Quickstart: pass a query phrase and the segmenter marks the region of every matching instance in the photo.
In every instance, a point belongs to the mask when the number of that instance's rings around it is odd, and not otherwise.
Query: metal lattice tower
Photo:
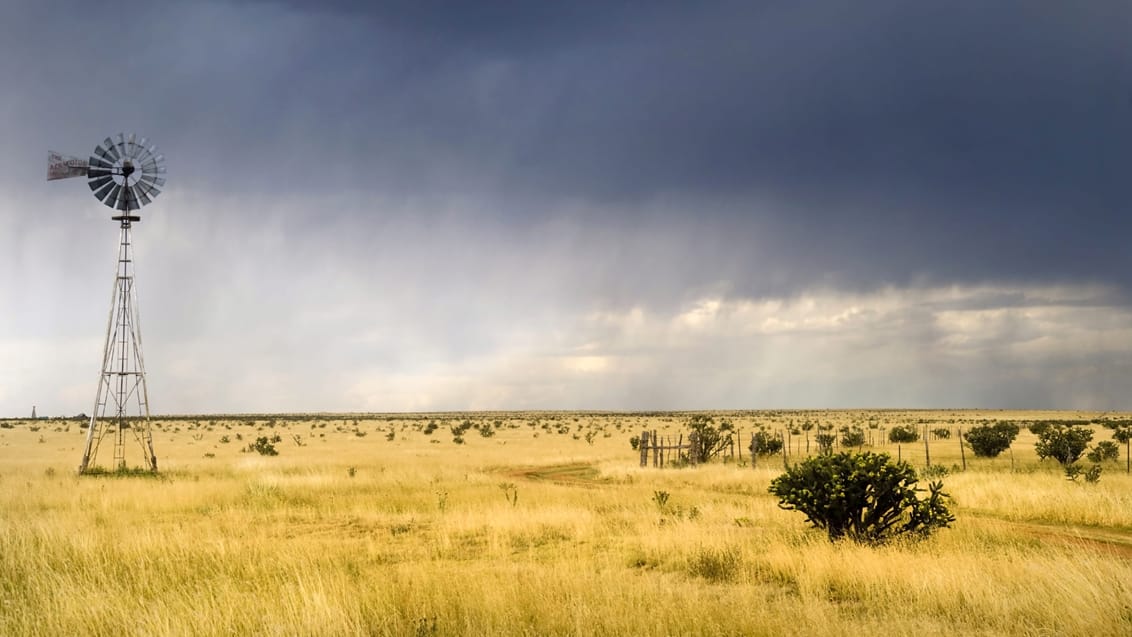
[[[150,471],[157,471],[157,460],[153,449],[149,406],[133,262],[131,232],[132,224],[141,220],[134,212],[152,201],[164,185],[164,159],[145,139],[119,134],[116,141],[108,137],[87,160],[49,152],[48,180],[86,175],[91,190],[100,201],[118,212],[111,219],[119,222],[120,236],[113,290],[94,409],[90,418],[79,474],[85,473],[97,466],[95,462],[104,441],[108,436],[113,440],[113,470],[127,469],[126,450],[135,441],[142,452],[143,466]]]

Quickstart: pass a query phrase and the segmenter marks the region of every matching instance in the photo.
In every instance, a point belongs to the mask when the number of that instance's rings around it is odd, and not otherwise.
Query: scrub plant
[[[919,499],[916,472],[905,462],[893,462],[888,455],[869,452],[842,452],[815,456],[795,465],[771,482],[770,493],[778,497],[780,509],[802,511],[811,525],[827,532],[830,541],[846,539],[865,544],[881,544],[899,536],[927,537],[936,529],[949,526],[954,520],[947,507],[948,497],[941,482],[930,482],[927,499]]]
[[[974,427],[962,435],[977,456],[984,457],[996,457],[1009,448],[1019,432],[1019,427],[1015,424],[1008,422],[998,422],[993,425],[982,425]]]

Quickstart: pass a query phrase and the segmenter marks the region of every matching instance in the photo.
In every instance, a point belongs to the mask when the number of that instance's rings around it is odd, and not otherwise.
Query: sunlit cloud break
[[[569,331],[544,334],[490,356],[455,364],[439,364],[416,376],[375,370],[364,373],[351,385],[348,402],[364,409],[546,408],[667,409],[797,407],[917,407],[938,406],[1117,408],[1110,389],[1132,380],[1126,360],[1132,356],[1132,310],[1114,303],[1112,291],[1101,287],[951,287],[890,289],[860,295],[828,291],[776,299],[704,298],[668,314],[636,307],[622,312],[598,312],[576,316]]]

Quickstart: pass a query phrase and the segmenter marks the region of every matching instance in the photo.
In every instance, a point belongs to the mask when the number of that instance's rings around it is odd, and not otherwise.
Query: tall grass
[[[1058,469],[1017,448],[1015,462],[971,463],[968,471],[943,478],[956,503],[957,524],[924,542],[869,548],[826,541],[824,534],[807,530],[800,515],[780,510],[765,488],[782,466],[763,461],[756,470],[733,462],[666,471],[639,467],[627,438],[645,427],[677,431],[681,419],[559,415],[572,431],[549,433],[521,414],[507,418],[490,439],[471,432],[456,446],[444,427],[427,437],[408,419],[361,420],[362,438],[336,418],[328,428],[311,430],[309,422],[275,424],[282,431],[326,433],[299,446],[283,440],[278,457],[260,458],[218,438],[240,432],[246,442],[264,423],[221,422],[212,429],[162,423],[155,441],[165,469],[158,479],[74,476],[81,433],[0,429],[0,635],[146,634],[475,635],[858,635],[866,632],[899,635],[1122,635],[1132,633],[1132,480],[1113,467],[1096,486],[1066,481]],[[614,436],[573,439],[579,427],[614,431]],[[840,412],[824,417],[857,420],[863,412]],[[500,483],[513,484],[519,497],[512,503]],[[670,494],[663,507],[654,496],[658,490]],[[376,433],[397,428],[394,442]],[[562,465],[593,467],[581,474]]]

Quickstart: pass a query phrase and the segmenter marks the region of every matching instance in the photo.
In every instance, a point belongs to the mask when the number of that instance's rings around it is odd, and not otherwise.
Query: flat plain
[[[675,440],[686,433],[689,414],[567,413],[318,414],[168,417],[152,421],[161,471],[155,476],[76,476],[85,431],[76,420],[0,421],[0,634],[9,635],[458,635],[1132,635],[1132,477],[1125,473],[1125,446],[1118,461],[1105,463],[1099,483],[1068,479],[1056,462],[1038,460],[1028,423],[1046,420],[1091,422],[1125,413],[962,411],[713,411],[716,422],[727,418],[743,435],[733,456],[696,466],[643,466],[629,439],[647,430]],[[869,433],[864,449],[899,455],[922,471],[929,457],[952,497],[956,523],[925,540],[872,547],[830,541],[795,512],[781,510],[766,488],[785,464],[818,452],[811,435],[790,435],[786,456],[752,459],[743,446],[758,425],[783,434],[804,424],[856,426]],[[1009,452],[989,460],[960,449],[958,430],[997,420],[1017,421],[1023,429]],[[884,430],[902,423],[951,435],[900,446],[886,442]],[[279,455],[261,455],[251,448],[260,437],[273,444]],[[1110,439],[1110,431],[1093,423],[1094,442]],[[138,464],[137,445],[127,447],[127,461]]]

